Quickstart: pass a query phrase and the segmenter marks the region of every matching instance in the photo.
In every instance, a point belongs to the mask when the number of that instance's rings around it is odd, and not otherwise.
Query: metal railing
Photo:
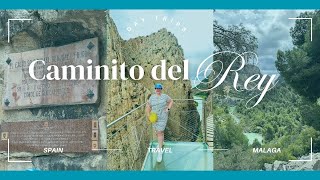
[[[137,170],[141,169],[145,156],[147,153],[150,142],[156,141],[156,136],[152,127],[152,125],[147,119],[145,112],[146,103],[143,103],[120,117],[107,124],[107,170]],[[173,99],[174,103],[169,113],[168,122],[165,131],[165,141],[201,142],[206,142],[207,138],[207,128],[206,117],[208,117],[208,109],[207,111],[208,101],[201,99]]]
[[[203,103],[204,109],[204,116],[205,122],[204,126],[205,126],[203,133],[204,134],[205,134],[204,140],[211,148],[213,147],[213,143],[214,129],[213,112],[213,96],[209,96],[209,98]]]

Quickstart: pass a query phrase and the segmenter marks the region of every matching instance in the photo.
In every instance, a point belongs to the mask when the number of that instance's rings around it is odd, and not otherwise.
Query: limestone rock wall
[[[7,54],[32,50],[46,47],[59,46],[95,37],[99,38],[99,52],[100,60],[106,59],[106,22],[105,17],[106,13],[103,11],[67,11],[45,10],[41,11],[31,10],[13,10],[11,11],[0,11],[0,98],[2,101],[4,89],[4,70],[6,67],[5,61]],[[31,160],[31,163],[7,163],[7,152],[0,152],[0,170],[24,170],[28,169],[53,170],[99,170],[106,169],[106,152],[101,151],[97,153],[58,154],[54,155],[28,153],[24,152],[10,153],[11,160]],[[0,106],[0,123],[7,122],[30,121],[44,121],[70,119],[99,119],[100,128],[105,131],[106,111],[107,101],[102,98],[99,103],[90,105],[73,105],[14,110],[10,110],[4,111]],[[32,19],[32,21],[19,21],[11,22],[10,27],[10,43],[7,42],[7,18],[25,18]],[[105,97],[106,87],[101,81],[100,90],[100,97]],[[106,147],[106,136],[100,133],[101,146]]]
[[[120,149],[113,151],[108,151],[107,160],[107,170],[124,170],[133,169],[140,170],[144,159],[151,136],[152,138],[151,126],[147,121],[145,114],[145,103],[150,92],[142,83],[130,80],[123,81],[119,80],[120,81],[108,81],[106,85],[108,87],[106,99],[108,105],[107,107],[107,122],[109,124],[132,110],[136,109],[133,113],[129,114],[123,118],[117,123],[111,127],[107,129],[107,143],[108,149]],[[119,65],[127,61],[124,55],[123,41],[120,36],[112,19],[107,14],[107,58],[105,64],[110,65],[112,60],[116,59]]]
[[[274,163],[270,164],[265,163],[264,167],[266,171],[297,171],[302,170],[307,171],[320,170],[320,154],[318,153],[314,153],[312,157],[312,161],[307,161],[311,159],[311,155],[303,156],[298,160],[307,160],[305,161],[292,161],[288,162],[284,161],[275,161]]]
[[[145,157],[150,140],[154,139],[151,124],[148,123],[145,114],[145,108],[144,104],[150,94],[154,93],[154,84],[159,82],[164,85],[164,92],[174,99],[185,99],[183,100],[175,100],[174,106],[170,112],[168,126],[165,133],[166,139],[170,140],[191,141],[195,140],[193,136],[184,134],[186,130],[180,127],[182,126],[190,131],[197,131],[192,133],[200,133],[194,127],[200,127],[199,115],[198,113],[193,116],[187,116],[187,111],[196,109],[194,102],[185,100],[191,98],[191,83],[187,80],[182,80],[174,81],[170,80],[164,81],[157,81],[153,80],[150,73],[153,66],[160,64],[160,60],[167,59],[167,67],[174,65],[178,65],[183,68],[183,51],[174,35],[164,29],[150,35],[143,37],[139,37],[125,41],[121,38],[111,17],[107,15],[107,63],[111,64],[111,59],[116,59],[119,65],[126,62],[126,72],[129,72],[129,68],[135,65],[141,65],[145,71],[144,78],[138,81],[129,80],[125,81],[108,81],[108,104],[113,104],[108,106],[107,115],[107,121],[109,123],[126,113],[137,108],[133,113],[126,116],[113,126],[107,129],[108,149],[121,149],[121,151],[108,152],[108,169],[112,170],[114,169],[118,170],[133,169],[139,170]]]
[[[176,99],[173,107],[169,115],[168,127],[166,130],[166,139],[171,140],[190,141],[194,140],[190,134],[186,134],[185,130],[180,128],[182,126],[196,134],[198,134],[192,128],[199,125],[199,118],[198,114],[193,114],[192,112],[188,112],[196,109],[194,102],[186,99],[192,99],[191,92],[191,82],[188,80],[183,80],[183,60],[185,60],[183,51],[176,37],[165,29],[160,29],[159,31],[147,36],[134,38],[127,41],[123,41],[124,53],[128,66],[130,67],[137,64],[142,65],[145,71],[144,78],[139,81],[142,84],[154,94],[154,83],[162,83],[164,87],[163,93],[168,94],[171,98]],[[175,77],[181,76],[180,80],[169,80],[167,75],[168,80],[158,81],[152,79],[151,72],[152,67],[160,64],[160,60],[166,60],[166,69],[173,65],[177,65],[182,68],[182,72],[178,74],[174,73]],[[157,74],[160,78],[160,69]]]

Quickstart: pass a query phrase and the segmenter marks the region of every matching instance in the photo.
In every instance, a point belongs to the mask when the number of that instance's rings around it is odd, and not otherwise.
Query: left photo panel
[[[1,99],[0,114],[0,130],[1,134],[0,145],[0,170],[29,170],[33,171],[52,170],[106,170],[106,151],[99,151],[106,147],[106,138],[105,127],[107,103],[105,99],[106,86],[103,81],[99,81],[99,68],[93,68],[106,63],[106,11],[68,10],[1,10],[0,15],[1,22],[0,27],[0,95]]]

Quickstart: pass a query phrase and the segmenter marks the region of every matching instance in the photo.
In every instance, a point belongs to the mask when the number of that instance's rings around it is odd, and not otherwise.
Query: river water
[[[248,138],[249,142],[248,142],[250,146],[254,141],[256,138],[260,143],[261,145],[262,143],[263,138],[261,134],[257,133],[253,133],[247,132],[249,133],[242,133]],[[241,121],[240,120],[235,114],[235,106],[231,106],[233,107],[229,107],[229,113],[237,124]]]
[[[261,134],[257,133],[253,133],[249,132],[245,133],[246,132],[242,133],[247,137],[249,141],[248,143],[251,145],[254,141],[256,138],[261,144],[263,139],[263,138]],[[200,116],[200,119],[202,122],[203,116],[202,110],[203,106],[203,102],[202,100],[203,98],[199,96],[193,96],[193,99],[198,103],[197,110]],[[229,106],[229,113],[237,124],[239,124],[240,123],[240,119],[235,115],[235,106],[231,106],[230,108]]]
[[[199,96],[193,96],[194,101],[196,101],[198,103],[197,110],[200,116],[200,121],[202,121],[203,117],[203,112],[202,114],[203,109],[202,111],[203,105],[203,98]]]

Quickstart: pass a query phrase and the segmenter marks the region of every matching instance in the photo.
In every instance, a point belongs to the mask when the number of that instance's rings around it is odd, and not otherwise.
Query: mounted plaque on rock
[[[42,121],[20,122],[12,122],[2,123],[0,127],[0,132],[1,136],[0,141],[0,151],[8,151],[8,143],[9,145],[10,152],[22,152],[45,153],[63,153],[86,152],[96,151],[98,148],[99,129],[97,120],[52,120],[48,121]]]
[[[72,105],[79,104],[92,104],[97,102],[98,98],[98,85],[99,81],[95,80],[51,80],[45,79],[41,80],[48,72],[49,68],[53,72],[56,70],[52,67],[47,67],[53,65],[60,67],[64,66],[67,67],[68,73],[63,76],[71,77],[72,75],[81,76],[79,72],[82,72],[82,74],[88,76],[88,68],[84,68],[80,69],[80,66],[87,67],[88,65],[88,61],[90,61],[92,66],[96,66],[99,65],[98,45],[98,38],[93,38],[58,47],[52,47],[34,50],[25,52],[8,54],[6,61],[7,67],[4,78],[5,83],[4,95],[2,101],[2,105],[4,110],[15,109],[32,108],[44,106]],[[29,65],[34,62],[38,62],[34,64],[34,77],[31,76],[29,72]],[[62,76],[61,72],[55,75]]]

